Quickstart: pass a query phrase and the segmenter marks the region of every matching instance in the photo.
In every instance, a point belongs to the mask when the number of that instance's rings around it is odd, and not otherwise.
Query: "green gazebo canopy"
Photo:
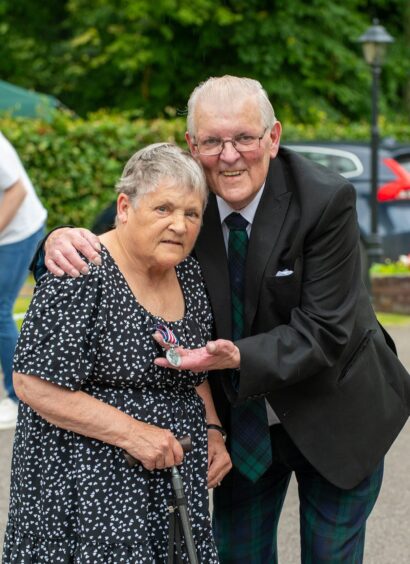
[[[52,109],[57,107],[62,106],[61,102],[55,97],[39,93],[19,87],[4,81],[0,80],[0,112],[5,112],[9,113],[13,116],[40,117],[46,119],[50,117]]]

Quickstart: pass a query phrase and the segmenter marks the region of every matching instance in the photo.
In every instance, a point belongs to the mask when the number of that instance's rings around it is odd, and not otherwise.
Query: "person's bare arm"
[[[208,488],[211,489],[217,486],[232,467],[231,460],[221,433],[217,430],[213,429],[208,429]],[[222,425],[217,415],[214,404],[209,383],[206,381],[196,388],[197,392],[204,401],[205,407],[207,424]]]
[[[50,423],[67,430],[89,437],[97,439],[125,450],[149,470],[165,468],[181,463],[183,459],[183,451],[178,441],[170,431],[137,420],[115,408],[81,391],[72,391],[52,383],[46,382],[38,377],[14,372],[13,382],[17,396]]]
[[[77,277],[81,274],[88,274],[88,269],[87,265],[79,255],[79,251],[92,262],[97,265],[101,264],[100,254],[101,248],[99,238],[90,231],[82,228],[60,228],[52,232],[46,239],[44,248],[45,252],[45,265],[50,272],[57,276],[62,276],[66,274],[73,277]]]
[[[23,183],[20,179],[4,191],[3,197],[0,202],[0,234],[5,229],[15,216],[19,208],[26,196],[27,192]]]

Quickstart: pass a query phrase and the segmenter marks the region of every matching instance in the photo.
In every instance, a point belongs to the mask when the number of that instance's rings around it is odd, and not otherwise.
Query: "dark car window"
[[[410,154],[406,155],[398,156],[394,158],[401,164],[401,166],[404,168],[408,171],[410,172]]]
[[[359,176],[363,171],[363,166],[357,156],[352,153],[340,149],[307,147],[292,145],[291,148],[295,151],[301,154],[310,160],[327,167],[336,172],[348,178]]]
[[[345,175],[348,173],[360,174],[360,172],[357,165],[351,158],[343,156],[333,156],[331,160],[331,169],[341,174]]]

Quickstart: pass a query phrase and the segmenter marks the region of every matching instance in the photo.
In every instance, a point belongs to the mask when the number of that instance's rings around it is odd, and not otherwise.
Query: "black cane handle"
[[[186,435],[178,439],[178,440],[183,450],[184,454],[191,452],[193,447],[192,444],[191,436],[190,435]]]
[[[177,440],[180,444],[185,455],[188,452],[192,451],[192,441],[190,436],[186,435]],[[124,456],[130,467],[132,467],[139,463],[140,462],[127,452],[125,450],[124,452]]]

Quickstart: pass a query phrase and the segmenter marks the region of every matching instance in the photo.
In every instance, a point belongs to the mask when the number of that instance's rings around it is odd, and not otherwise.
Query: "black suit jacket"
[[[251,232],[246,270],[245,319],[245,337],[236,342],[241,352],[240,384],[238,392],[232,389],[228,374],[215,373],[210,376],[216,407],[224,425],[229,429],[229,404],[260,396],[266,396],[284,427],[303,454],[322,475],[337,486],[347,489],[355,486],[371,472],[387,451],[407,419],[410,405],[410,377],[395,355],[376,319],[361,277],[358,227],[355,208],[355,190],[344,178],[285,149],[280,149],[278,156],[271,162],[264,192],[257,210]],[[201,265],[214,313],[216,337],[230,339],[231,333],[230,297],[227,260],[216,200],[212,194],[205,214],[204,224],[195,248],[195,253]],[[277,276],[278,270],[293,272],[287,276]]]

